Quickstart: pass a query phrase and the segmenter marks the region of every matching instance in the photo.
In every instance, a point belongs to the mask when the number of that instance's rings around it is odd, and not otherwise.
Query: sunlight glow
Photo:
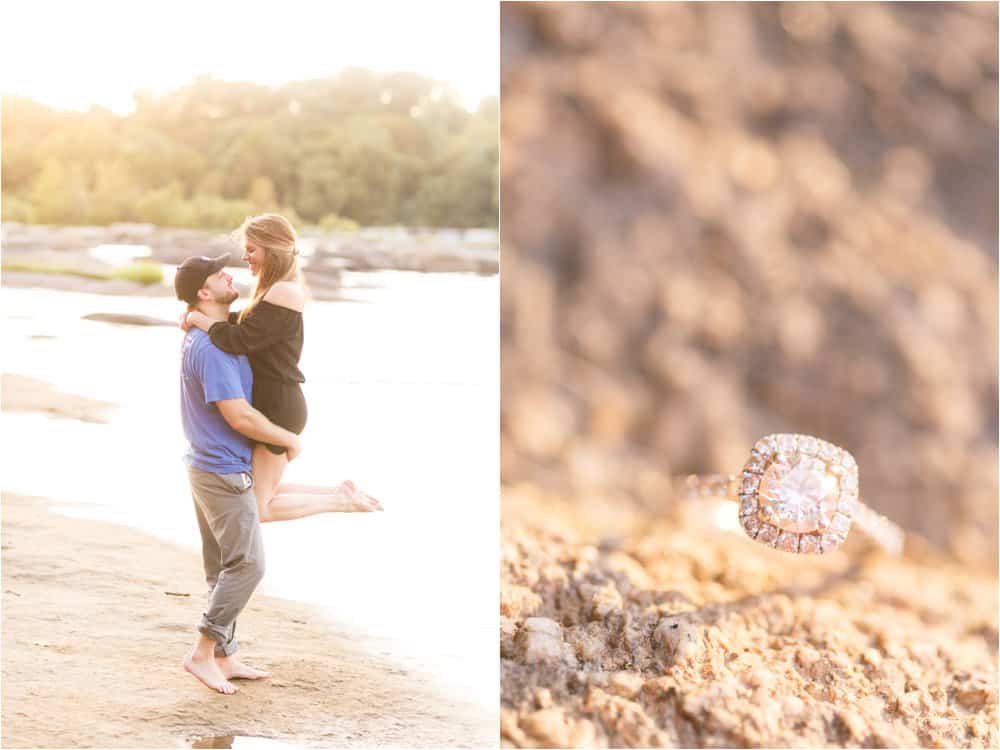
[[[25,96],[53,107],[84,109],[96,103],[124,115],[133,109],[133,92],[143,88],[157,94],[188,84],[202,73],[226,81],[251,81],[270,85],[327,77],[355,65],[380,72],[410,71],[453,84],[468,109],[475,109],[482,97],[498,95],[499,61],[498,3],[481,0],[432,0],[416,4],[386,1],[317,3],[313,0],[195,2],[182,0],[165,5],[104,0],[78,4],[49,0],[8,4],[4,11],[4,43],[0,47],[1,92]]]

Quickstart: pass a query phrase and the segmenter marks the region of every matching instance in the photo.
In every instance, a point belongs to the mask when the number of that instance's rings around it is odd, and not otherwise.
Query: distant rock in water
[[[102,313],[94,313],[83,316],[84,320],[130,325],[145,326],[158,326],[177,327],[179,322],[144,315],[134,314]]]

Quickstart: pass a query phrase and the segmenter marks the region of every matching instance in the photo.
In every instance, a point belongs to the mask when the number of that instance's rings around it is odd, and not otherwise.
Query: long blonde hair
[[[264,261],[255,284],[251,301],[240,313],[238,319],[242,322],[276,282],[283,281],[294,281],[304,288],[301,272],[298,266],[298,250],[296,246],[297,235],[290,222],[284,217],[278,214],[265,214],[246,218],[242,224],[233,234],[242,249],[247,241],[264,250]]]

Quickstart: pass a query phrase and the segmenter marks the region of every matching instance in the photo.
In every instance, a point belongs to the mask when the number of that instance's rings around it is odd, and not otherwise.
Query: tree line
[[[134,111],[124,117],[97,105],[84,112],[55,110],[25,98],[8,96],[2,98],[2,209],[4,221],[55,224],[105,224],[124,221],[216,229],[234,228],[249,214],[279,210],[298,224],[315,224],[332,229],[368,225],[495,227],[498,219],[498,102],[495,96],[482,100],[475,112],[469,112],[451,87],[420,75],[408,73],[381,74],[354,67],[326,79],[295,82],[277,87],[199,77],[187,86],[159,96],[137,91]]]

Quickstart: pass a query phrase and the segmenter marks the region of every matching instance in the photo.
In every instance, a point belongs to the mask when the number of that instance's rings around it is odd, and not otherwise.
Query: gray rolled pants
[[[199,632],[216,642],[215,656],[228,656],[238,649],[235,633],[236,620],[264,575],[265,563],[262,535],[252,478],[249,473],[216,474],[189,467],[189,479],[201,536],[204,570],[209,589],[209,601],[198,628]]]

